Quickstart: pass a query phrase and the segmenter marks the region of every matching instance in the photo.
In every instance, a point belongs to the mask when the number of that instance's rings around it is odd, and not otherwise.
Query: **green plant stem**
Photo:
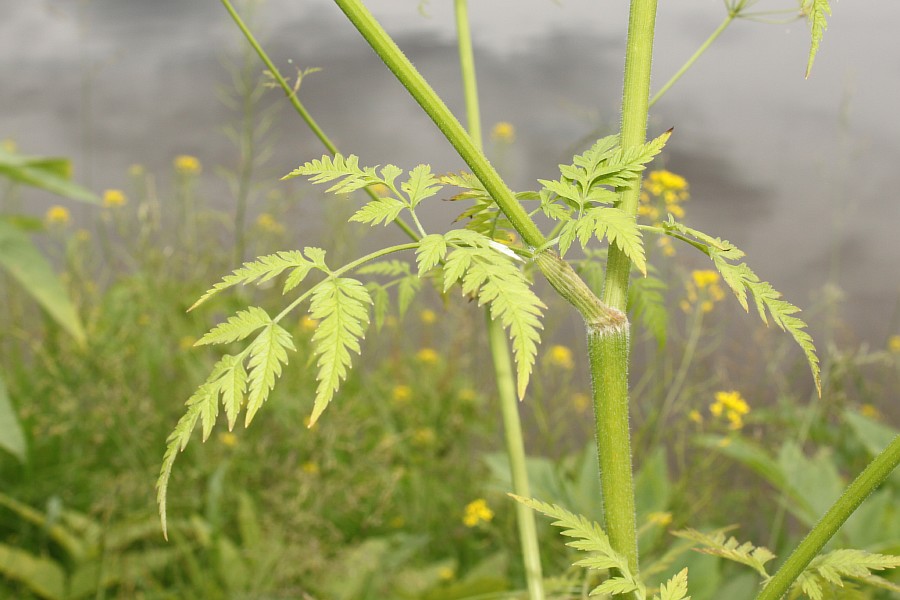
[[[482,150],[482,139],[480,111],[477,88],[477,81],[467,7],[467,0],[455,0],[455,12],[460,66],[465,102],[468,134],[479,150]]]
[[[333,0],[401,83],[437,126],[482,183],[526,244],[534,248],[542,246],[545,240],[540,231],[516,199],[514,195],[450,110],[366,8],[360,0]]]
[[[588,328],[588,342],[596,425],[596,435],[603,493],[605,522],[612,547],[626,558],[633,575],[638,575],[638,557],[632,460],[628,410],[629,328],[625,325],[604,330]],[[643,144],[646,138],[651,65],[657,0],[632,0],[628,27],[622,108],[621,145],[626,149]],[[625,310],[631,261],[617,246],[611,244],[602,302],[612,309]],[[628,214],[636,214],[641,184],[640,178],[621,193],[618,206]]]
[[[757,596],[757,600],[780,600],[793,583],[850,516],[861,504],[890,474],[900,463],[900,436],[896,436],[892,441],[863,471],[850,485],[797,547]]]
[[[504,426],[507,455],[509,460],[512,485],[515,494],[527,498],[531,498],[530,487],[527,472],[525,451],[515,383],[515,377],[511,356],[505,334],[500,323],[492,320],[487,313],[488,332],[496,382]],[[524,504],[516,502],[516,515],[529,598],[533,600],[543,600],[545,596],[543,587],[542,570],[534,512]]]
[[[233,6],[230,0],[220,0],[238,27],[284,93],[295,110],[332,156],[339,152],[337,147],[315,120],[299,100],[294,90],[285,79],[253,35]],[[420,238],[413,229],[402,219],[398,218],[393,222],[413,240]],[[373,200],[377,200],[378,196],[371,190],[365,187],[364,192]]]
[[[682,77],[705,52],[711,45],[727,28],[734,20],[738,16],[738,12],[730,12],[726,18],[688,60],[682,66],[653,96],[649,102],[649,107],[651,107]]]
[[[513,491],[516,495],[527,498],[531,497],[526,465],[526,456],[518,405],[513,361],[501,323],[491,318],[489,309],[485,307],[489,344],[503,423]],[[480,119],[480,108],[477,90],[477,80],[468,17],[467,0],[455,0],[455,12],[461,74],[465,101],[468,132],[473,142],[479,150],[483,149]],[[516,502],[516,516],[525,575],[530,600],[541,600],[545,598],[535,514],[526,505]]]

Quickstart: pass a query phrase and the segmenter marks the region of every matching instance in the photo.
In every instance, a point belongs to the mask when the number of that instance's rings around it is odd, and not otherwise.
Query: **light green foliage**
[[[260,257],[253,261],[247,262],[203,294],[188,310],[193,310],[214,295],[223,290],[239,284],[262,283],[276,277],[285,271],[291,269],[284,285],[284,294],[299,285],[313,268],[327,272],[324,262],[324,251],[318,248],[306,247],[304,251],[306,259],[300,251],[279,252],[271,255]]]
[[[871,572],[900,567],[900,557],[874,553],[853,549],[839,549],[819,556],[812,560],[792,585],[788,597],[797,598],[801,596],[816,600],[825,600],[825,591],[834,587],[843,588],[848,580],[900,592],[900,587],[886,580],[874,576]],[[776,556],[764,547],[756,547],[749,542],[741,544],[733,537],[726,538],[724,529],[707,534],[691,529],[673,532],[677,536],[701,545],[697,551],[727,559],[751,567],[767,582],[770,578],[765,565]]]
[[[567,545],[590,555],[577,561],[573,565],[595,570],[605,570],[614,569],[618,571],[618,575],[613,575],[591,591],[589,595],[594,596],[605,594],[623,594],[634,593],[639,600],[646,598],[646,588],[630,570],[626,558],[615,551],[610,544],[608,536],[598,524],[558,506],[510,494],[517,501],[556,520],[552,524],[563,529],[561,535],[572,538]],[[684,596],[669,595],[665,598],[679,599]],[[678,588],[677,582],[672,588]]]
[[[363,337],[369,322],[368,306],[373,303],[366,287],[358,280],[347,278],[333,278],[325,281],[314,289],[310,305],[310,316],[320,321],[313,336],[314,351],[318,358],[318,386],[309,426],[313,425],[331,400],[345,378],[351,366],[351,351],[360,353],[359,340]]]
[[[690,596],[687,595],[688,589],[688,569],[684,568],[678,573],[661,586],[659,595],[654,595],[654,600],[690,600]]]
[[[625,149],[620,147],[618,136],[608,136],[600,139],[585,153],[574,156],[572,165],[559,165],[561,176],[559,180],[538,180],[544,187],[540,194],[542,211],[550,218],[563,222],[558,238],[560,254],[564,256],[576,238],[584,249],[593,236],[602,241],[605,236],[610,244],[616,244],[628,257],[642,274],[647,274],[646,259],[640,233],[634,216],[611,205],[618,199],[617,191],[632,186],[649,161],[660,152],[671,134],[671,130],[645,144]]]
[[[748,542],[741,544],[733,537],[727,537],[723,529],[708,534],[692,529],[680,530],[672,533],[678,537],[689,540],[701,545],[698,551],[720,557],[743,564],[752,568],[764,578],[769,578],[764,564],[775,558],[774,554],[765,547],[757,547]]]
[[[799,590],[812,600],[823,600],[825,590],[833,586],[844,587],[844,579],[854,579],[897,592],[900,587],[874,576],[871,572],[900,567],[900,557],[873,553],[852,549],[840,549],[819,556],[812,560],[805,570],[793,584],[791,597],[796,597]]]
[[[457,247],[448,254],[444,268],[444,292],[459,281],[462,285],[462,293],[476,296],[480,305],[488,303],[492,320],[499,320],[504,328],[508,329],[515,358],[517,375],[517,394],[521,400],[525,393],[535,360],[540,339],[541,319],[545,305],[534,293],[521,270],[504,253],[511,252],[503,246],[476,232],[467,230],[454,230],[446,235],[446,240]]]
[[[806,323],[794,315],[801,311],[798,307],[782,299],[780,294],[768,282],[762,281],[745,263],[733,264],[745,254],[728,241],[713,237],[676,222],[670,215],[669,221],[661,224],[665,232],[698,248],[710,257],[725,282],[731,289],[744,309],[749,312],[748,294],[754,301],[758,313],[763,322],[768,324],[767,312],[777,326],[791,335],[803,351],[811,370],[818,393],[821,395],[821,382],[819,361],[812,338],[806,330]]]
[[[456,218],[457,222],[469,219],[465,227],[483,234],[492,238],[500,231],[513,232],[513,228],[509,221],[499,209],[496,203],[475,175],[464,173],[452,173],[441,176],[440,181],[447,185],[462,188],[464,191],[451,197],[451,201],[473,200],[474,204],[465,210]],[[528,201],[539,200],[539,196],[533,192],[515,192],[515,197],[521,201]]]
[[[421,286],[421,279],[411,271],[409,263],[398,260],[371,263],[359,269],[358,273],[394,277],[392,281],[383,286],[372,283],[367,284],[367,288],[371,291],[377,288],[386,292],[386,286],[397,286],[398,315],[402,318],[405,314]],[[379,304],[382,299],[387,300],[387,296],[378,291],[379,299],[372,298],[376,308],[376,317],[381,313],[381,318],[376,318],[378,329],[387,309],[386,303]]]
[[[416,250],[416,259],[418,264],[420,277],[439,264],[443,259],[447,250],[447,245],[445,237],[439,234],[429,234],[421,239]]]
[[[245,339],[253,332],[270,323],[271,319],[266,312],[257,307],[250,307],[246,310],[237,312],[234,316],[230,317],[223,323],[215,327],[197,341],[194,345],[225,344]]]
[[[831,15],[831,8],[828,0],[803,0],[803,5],[802,10],[806,14],[811,31],[811,43],[805,77],[808,78],[811,72],[814,60],[819,48],[820,43],[827,27],[826,17]]]
[[[299,176],[307,176],[312,183],[324,183],[338,180],[325,191],[337,193],[349,193],[368,186],[383,185],[393,194],[372,200],[366,204],[350,217],[350,221],[365,223],[370,225],[387,224],[395,220],[403,209],[408,209],[411,213],[421,201],[434,195],[443,187],[438,179],[432,174],[430,166],[420,164],[410,171],[408,180],[400,184],[400,191],[395,185],[395,179],[404,172],[394,165],[387,165],[380,170],[380,176],[376,171],[377,167],[359,167],[357,155],[350,155],[346,158],[340,154],[335,154],[333,158],[325,154],[322,159],[308,162],[286,175],[283,180]]]
[[[287,363],[287,350],[295,350],[291,336],[285,329],[273,322],[264,326],[262,331],[248,348],[249,360],[248,365],[249,373],[247,379],[249,386],[245,419],[245,426],[249,425],[256,413],[267,398],[274,385],[276,377],[280,376],[283,365]]]

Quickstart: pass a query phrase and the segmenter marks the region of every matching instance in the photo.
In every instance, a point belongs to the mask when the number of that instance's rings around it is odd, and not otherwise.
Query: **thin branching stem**
[[[507,454],[513,491],[517,496],[531,498],[526,463],[526,456],[516,390],[515,370],[507,339],[500,322],[491,318],[490,311],[486,306],[485,311],[492,362],[504,429]],[[461,73],[465,102],[468,133],[480,151],[483,147],[476,72],[469,24],[467,0],[455,0],[455,11]],[[545,599],[535,513],[525,505],[517,502],[515,507],[522,557],[530,600],[541,600]]]
[[[898,435],[863,471],[850,485],[803,540],[769,581],[757,597],[757,600],[780,600],[793,583],[850,516],[877,487],[883,483],[900,462],[900,435]]]
[[[340,152],[338,148],[319,125],[297,97],[295,91],[283,76],[234,8],[230,0],[220,0],[251,46],[265,65],[271,75],[285,94],[292,106],[299,115],[332,156]],[[399,218],[393,222],[412,239],[416,240],[420,237],[403,219]],[[372,200],[378,200],[377,194],[368,188],[363,189]]]

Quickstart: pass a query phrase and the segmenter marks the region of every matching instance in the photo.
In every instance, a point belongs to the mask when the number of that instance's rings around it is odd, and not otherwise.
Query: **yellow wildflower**
[[[750,409],[749,405],[738,391],[720,391],[715,393],[715,402],[710,405],[709,409],[711,414],[717,418],[724,415],[728,423],[728,427],[733,430],[741,429],[744,425],[743,416],[749,413]]]
[[[696,270],[692,272],[692,281],[686,282],[686,302],[683,301],[680,305],[685,312],[690,312],[691,307],[699,302],[700,307],[703,312],[710,312],[713,308],[715,303],[724,299],[725,293],[723,289],[719,284],[720,278],[718,273],[713,270]]]
[[[688,419],[693,422],[697,424],[703,424],[703,416],[698,410],[694,409],[688,412]]]
[[[468,404],[473,402],[477,399],[477,395],[475,391],[470,388],[465,388],[459,391],[459,399],[463,402]]]
[[[512,143],[515,139],[516,132],[514,126],[508,122],[502,121],[497,123],[492,127],[490,136],[492,140],[508,143]]]
[[[704,289],[719,282],[719,275],[717,271],[713,270],[692,270],[692,276],[694,283],[698,289]]]
[[[269,213],[261,213],[257,218],[256,223],[258,227],[264,231],[277,234],[281,234],[285,232],[284,226],[279,222]]]
[[[198,174],[202,169],[199,159],[190,155],[177,155],[174,161],[174,167],[177,172],[184,174]]]
[[[482,499],[476,499],[468,504],[465,508],[463,519],[463,523],[468,527],[474,527],[481,522],[487,522],[491,521],[494,515],[493,511],[487,505],[486,500]]]
[[[127,198],[122,190],[116,189],[108,189],[104,191],[103,198],[103,205],[107,207],[117,207],[124,206],[127,202]]]
[[[449,581],[455,578],[455,570],[450,567],[445,566],[438,569],[438,576],[440,580],[445,581]]]
[[[419,313],[419,318],[422,323],[426,325],[430,325],[436,322],[437,316],[435,312],[426,308]]]
[[[664,236],[657,239],[657,245],[661,250],[664,256],[671,257],[675,255],[676,253],[674,246],[671,239],[667,236]]]
[[[432,446],[436,441],[437,437],[435,432],[432,428],[424,427],[416,430],[413,434],[412,441],[415,446],[425,447]]]
[[[878,408],[873,405],[869,403],[861,404],[859,411],[861,415],[877,420],[881,417],[881,413]]]
[[[679,194],[687,191],[688,185],[685,178],[667,170],[656,170],[650,172],[647,176],[644,182],[644,188],[651,194],[658,197],[663,197],[667,192],[674,193],[676,198]]]
[[[407,403],[412,397],[412,390],[410,386],[406,385],[395,385],[392,391],[392,401],[397,405],[402,405]]]
[[[440,357],[438,353],[434,349],[430,348],[423,348],[416,353],[415,357],[417,361],[427,365],[433,365],[438,363]]]
[[[312,475],[317,475],[320,471],[319,466],[315,462],[311,461],[306,461],[301,465],[301,469],[305,474]]]
[[[318,325],[318,320],[312,318],[308,315],[303,315],[300,320],[300,329],[306,332],[310,332],[314,331]]]
[[[405,519],[401,516],[395,516],[388,522],[389,526],[395,529],[402,528],[405,524]]]
[[[572,400],[574,407],[578,413],[583,413],[587,411],[591,404],[591,399],[589,395],[581,392],[574,394]]]
[[[574,362],[572,352],[568,347],[561,345],[552,345],[546,355],[546,360],[551,366],[558,367],[564,370],[572,370],[574,367]]]
[[[648,516],[648,521],[653,524],[663,527],[665,527],[672,523],[673,517],[670,512],[651,512]]]
[[[900,353],[900,335],[894,335],[889,338],[887,346],[890,352],[895,353]]]
[[[128,171],[129,176],[134,177],[139,177],[145,174],[145,170],[143,165],[135,163],[129,166]]]
[[[54,205],[48,209],[45,215],[45,219],[49,224],[64,225],[68,224],[70,220],[70,213],[66,207],[59,205]]]
[[[225,447],[232,447],[236,446],[238,442],[238,438],[234,433],[230,432],[222,432],[217,435],[219,440]]]

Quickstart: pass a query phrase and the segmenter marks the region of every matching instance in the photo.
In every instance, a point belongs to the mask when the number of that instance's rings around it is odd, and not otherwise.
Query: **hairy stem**
[[[629,339],[627,326],[607,330],[588,329],[588,344],[592,377],[597,439],[606,526],[613,548],[626,557],[633,574],[638,574],[638,558],[634,490],[628,408],[628,383]],[[649,101],[649,87],[657,0],[632,0],[629,20],[622,106],[621,144],[624,149],[645,143]],[[603,298],[604,303],[612,309],[625,310],[631,261],[617,246],[611,244]],[[631,186],[621,192],[618,207],[629,214],[636,214],[641,184],[640,177]]]
[[[900,463],[900,436],[897,436],[863,471],[850,485],[814,527],[765,586],[758,596],[756,600],[779,600],[789,589],[791,585],[865,499],[881,484]]]
[[[513,361],[501,323],[492,319],[487,306],[485,310],[494,375],[504,428],[507,455],[509,462],[513,493],[526,498],[531,497],[526,465],[526,456],[518,405]],[[476,72],[468,18],[467,0],[455,0],[455,10],[460,67],[465,100],[468,133],[478,149],[482,151],[482,140]],[[522,557],[530,600],[541,600],[545,599],[535,514],[526,505],[516,502],[516,514]]]
[[[339,152],[338,148],[319,125],[297,97],[296,93],[274,64],[268,55],[258,42],[229,0],[220,0],[251,46],[257,54],[288,99],[292,106],[314,134],[332,156]],[[413,240],[420,238],[413,229],[400,217],[393,222]],[[368,188],[363,189],[372,200],[378,200],[378,195]]]

